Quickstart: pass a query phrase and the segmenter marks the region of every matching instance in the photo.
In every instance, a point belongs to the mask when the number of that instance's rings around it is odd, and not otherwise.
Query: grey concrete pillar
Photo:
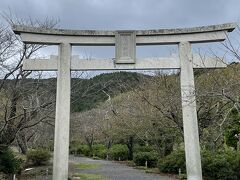
[[[53,173],[53,180],[68,180],[68,168],[69,146],[69,136],[70,114],[70,85],[71,77],[70,68],[71,48],[71,44],[64,43],[59,45],[59,58],[58,63],[57,82],[57,86],[56,109],[55,129],[54,146],[54,150]]]
[[[198,126],[196,106],[195,91],[194,79],[193,66],[193,58],[192,54],[191,45],[189,42],[180,42],[179,47],[179,56],[181,63],[181,74],[180,78],[181,86],[182,105],[183,121],[184,133],[185,153],[186,157],[187,179],[189,180],[202,180],[201,158],[200,153]]]

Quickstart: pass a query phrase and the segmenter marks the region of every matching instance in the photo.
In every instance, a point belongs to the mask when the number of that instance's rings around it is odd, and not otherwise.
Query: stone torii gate
[[[56,112],[55,127],[54,150],[53,175],[53,180],[68,180],[68,174],[69,138],[70,110],[70,92],[71,70],[125,70],[180,69],[180,77],[184,134],[187,174],[188,180],[202,180],[202,173],[200,151],[198,127],[196,107],[195,94],[194,77],[193,68],[218,68],[227,66],[223,63],[213,58],[208,58],[203,60],[198,56],[193,56],[192,51],[191,44],[195,43],[216,42],[225,40],[228,32],[234,31],[236,24],[224,24],[200,27],[179,29],[140,30],[130,31],[131,30],[117,31],[74,30],[36,28],[16,25],[12,27],[14,32],[20,35],[24,43],[31,44],[59,45],[59,52],[58,56],[51,56],[50,60],[38,59],[32,60],[28,59],[23,61],[23,69],[34,71],[58,71],[57,82]],[[83,45],[116,46],[116,59],[92,60],[80,59],[71,55],[71,46],[84,46]],[[179,48],[179,56],[175,58],[139,59],[136,60],[136,45],[163,45],[166,44],[177,44]]]

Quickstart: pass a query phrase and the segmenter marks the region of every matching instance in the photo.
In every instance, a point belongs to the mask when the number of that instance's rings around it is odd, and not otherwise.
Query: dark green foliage
[[[157,159],[158,159],[157,153],[156,153],[152,151],[148,152],[139,152],[134,154],[133,159],[134,163],[138,166],[145,166],[146,160],[147,162],[147,166],[150,167],[156,167],[157,163]]]
[[[127,145],[117,144],[115,145],[113,145],[109,150],[110,158],[114,160],[127,160],[128,156],[128,149]]]
[[[138,153],[139,152],[150,152],[154,151],[154,148],[151,146],[137,146],[134,148],[134,152]]]
[[[235,127],[228,128],[225,132],[225,136],[226,144],[231,147],[235,147],[233,148],[237,149],[237,146],[238,140],[236,136],[236,135],[240,133],[240,125],[239,127],[235,126]]]
[[[77,147],[73,146],[70,145],[69,152],[71,154],[76,155],[77,153]]]
[[[219,179],[223,180],[224,179],[233,179],[234,173],[229,163],[223,154],[215,154],[217,155],[211,154],[205,154],[205,158],[203,160],[203,176],[207,177],[207,179],[212,180]]]
[[[202,154],[202,160],[203,176],[208,180],[214,180],[218,179],[225,180],[236,180],[240,178],[239,173],[240,166],[239,157],[240,154],[235,151],[236,150],[226,149],[228,150],[224,150],[213,153],[208,151],[204,151]]]
[[[77,112],[89,110],[96,107],[101,103],[106,101],[109,97],[104,92],[108,94],[112,97],[121,93],[127,92],[127,91],[132,89],[132,88],[137,86],[138,83],[140,78],[144,78],[148,76],[137,73],[125,72],[114,72],[116,73],[111,73],[103,74],[96,76],[90,79],[72,79],[72,85],[75,87],[72,87],[73,91],[72,95],[72,99],[73,105],[72,104],[73,111]]]
[[[77,153],[78,155],[91,156],[92,154],[92,153],[88,145],[79,145],[77,148],[76,154]]]
[[[23,162],[20,158],[15,157],[15,156],[11,150],[10,149],[6,149],[2,151],[0,151],[0,172],[2,172],[6,174],[12,174],[17,173],[21,170],[21,166]]]
[[[134,149],[135,154],[134,152],[133,159],[134,163],[138,166],[145,166],[146,160],[147,162],[147,166],[150,167],[156,167],[157,163],[158,156],[157,155],[157,154],[152,146],[136,146]]]
[[[168,173],[173,173],[177,174],[179,171],[180,168],[182,173],[186,172],[185,158],[185,154],[184,150],[177,150],[175,151],[174,151],[169,155],[165,157],[160,159],[158,162],[158,168],[159,168],[161,172]]]
[[[72,154],[81,156],[85,156],[89,157],[95,155],[92,153],[97,153],[96,157],[98,155],[100,155],[100,151],[99,153],[98,150],[99,148],[99,152],[102,148],[102,146],[105,146],[103,145],[102,144],[100,148],[100,146],[96,145],[93,145],[92,151],[90,148],[87,144],[84,144],[80,142],[72,142],[70,146],[70,154]]]
[[[240,153],[235,150],[229,149],[223,149],[225,150],[220,150],[216,152],[211,152],[206,150],[202,152],[202,167],[204,179],[209,180],[235,180],[240,179],[240,175],[239,171],[240,167]],[[168,173],[172,173],[177,174],[180,168],[182,173],[186,173],[185,160],[184,150],[178,150],[174,151],[169,155],[159,160],[158,167],[159,168],[161,172]]]
[[[29,150],[27,154],[27,162],[32,163],[32,165],[36,165],[36,166],[40,165],[44,165],[45,164],[50,160],[51,156],[50,152],[46,150],[42,149],[37,149],[33,150]]]
[[[231,121],[231,123],[227,128],[225,132],[225,137],[226,143],[227,145],[235,148],[236,149],[237,149],[237,145],[238,139],[236,136],[236,135],[240,134],[240,112],[239,112],[235,109],[233,109],[231,113],[229,118]]]
[[[77,141],[74,141],[70,142],[69,152],[70,154],[74,154],[77,155],[78,153],[77,152],[79,148],[82,144],[82,142]]]
[[[77,155],[77,152],[79,147],[82,143],[77,141],[74,141],[70,142],[69,152],[70,154],[74,154]]]
[[[78,141],[73,141],[75,142],[71,142],[70,145],[70,154],[80,155],[87,156],[92,156],[92,153],[88,145],[84,144],[83,143]]]
[[[107,148],[102,144],[95,144],[97,145],[93,145],[93,154],[94,158],[95,156],[100,158],[105,159],[107,155]]]

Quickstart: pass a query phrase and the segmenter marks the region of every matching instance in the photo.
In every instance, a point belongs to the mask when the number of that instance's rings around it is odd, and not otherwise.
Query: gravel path
[[[112,180],[175,180],[175,179],[171,177],[154,174],[152,174],[146,173],[140,170],[127,166],[126,165],[110,161],[100,160],[94,160],[89,158],[83,157],[78,157],[70,156],[70,162],[73,163],[100,164],[101,164],[101,167],[97,169],[85,170],[75,170],[74,174],[75,173],[84,173],[97,174],[102,175]]]

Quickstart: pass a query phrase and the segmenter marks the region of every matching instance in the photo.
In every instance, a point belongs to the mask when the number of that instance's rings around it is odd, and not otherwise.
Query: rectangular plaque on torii
[[[133,64],[135,63],[136,55],[136,32],[134,31],[116,31],[115,39],[116,39],[115,45],[116,47],[115,52],[116,50],[116,58],[115,63],[118,64]]]

